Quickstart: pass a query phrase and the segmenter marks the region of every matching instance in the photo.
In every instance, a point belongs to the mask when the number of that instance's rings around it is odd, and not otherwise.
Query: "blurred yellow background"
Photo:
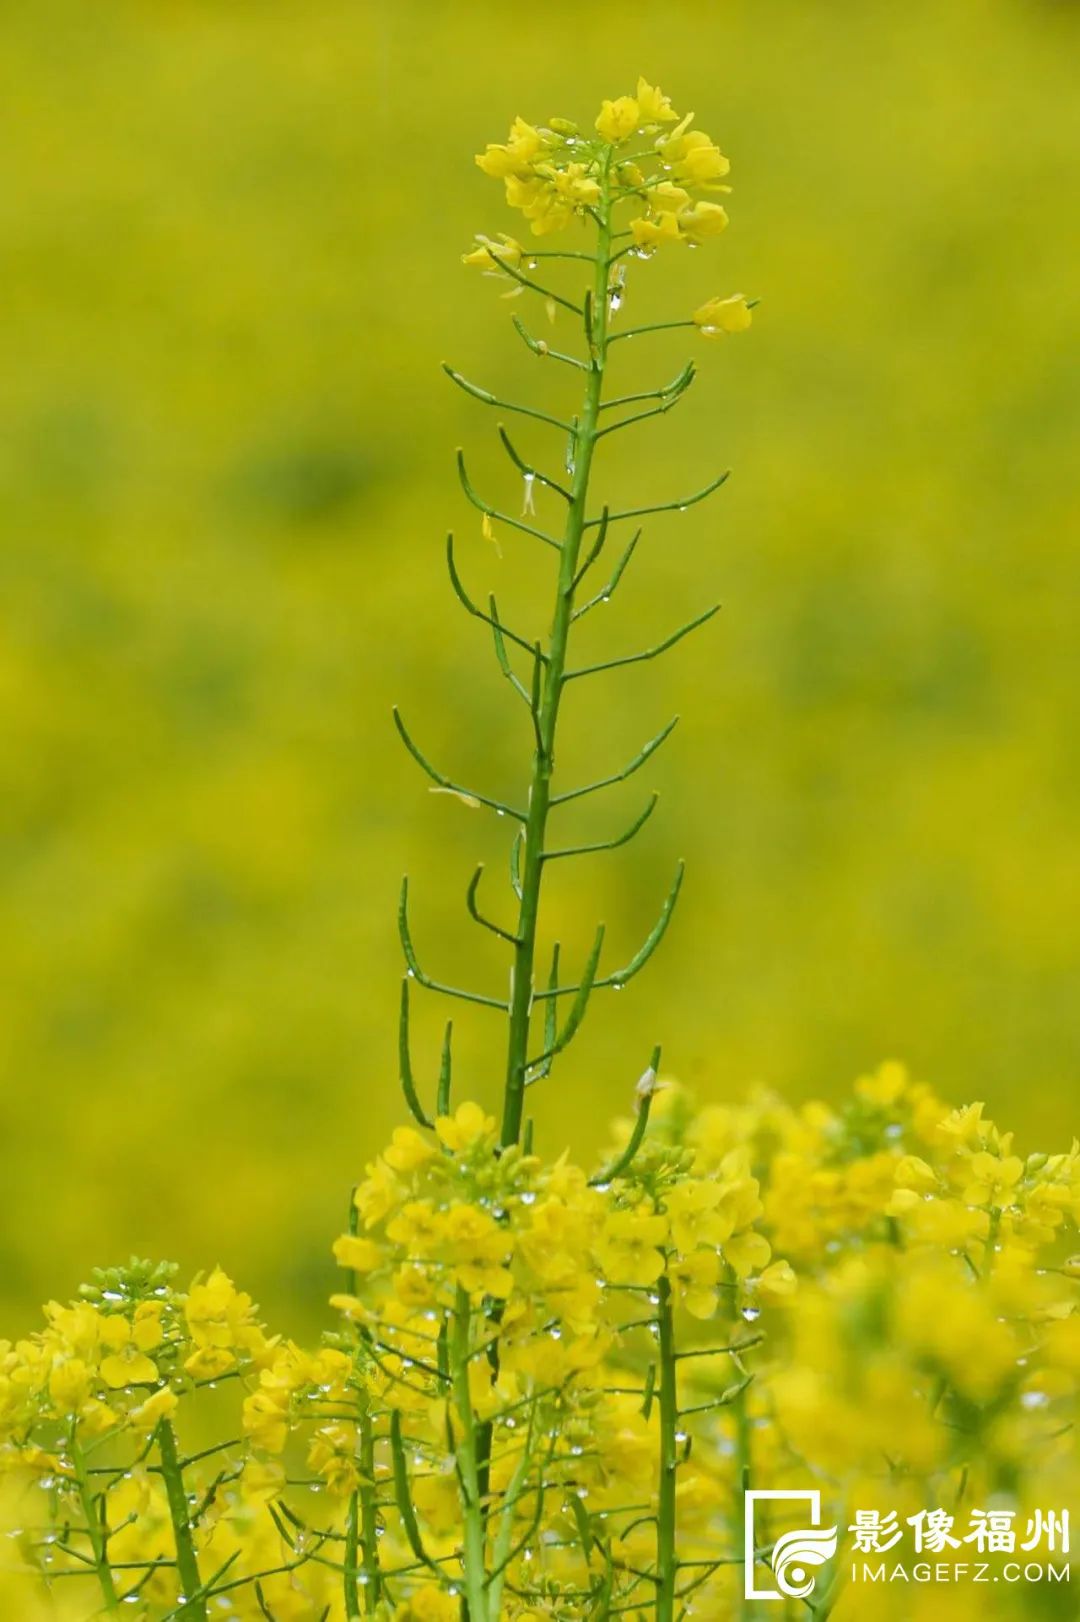
[[[471,156],[521,114],[587,117],[646,72],[713,133],[733,160],[732,230],[717,245],[632,268],[626,316],[683,315],[714,292],[761,296],[753,333],[712,346],[686,332],[646,339],[620,361],[629,384],[667,381],[693,352],[703,375],[676,414],[615,441],[600,482],[627,505],[666,499],[735,469],[714,503],[654,523],[589,649],[632,649],[719,597],[721,617],[664,661],[572,693],[565,773],[618,766],[676,710],[684,721],[647,773],[664,798],[638,846],[583,865],[554,895],[558,933],[579,957],[602,915],[617,958],[635,946],[683,853],[689,880],[665,950],[617,1005],[606,1004],[536,1106],[543,1143],[593,1152],[660,1037],[669,1069],[717,1099],[761,1081],[795,1096],[841,1090],[858,1071],[896,1054],[956,1100],[981,1095],[1028,1143],[1071,1136],[1079,1025],[1075,513],[1076,6],[1063,3],[573,5],[155,0],[35,4],[8,9],[2,65],[5,355],[0,374],[3,599],[2,1188],[0,1279],[6,1330],[25,1328],[36,1302],[132,1250],[229,1267],[291,1328],[303,1328],[326,1292],[349,1183],[402,1112],[395,1077],[398,874],[412,872],[416,942],[432,970],[500,991],[504,964],[463,918],[464,883],[482,856],[501,906],[505,826],[426,789],[389,725],[393,700],[447,770],[520,796],[531,737],[480,628],[455,609],[441,563],[444,527],[457,526],[467,578],[543,628],[547,585],[510,534],[497,557],[455,486],[453,448],[463,442],[487,491],[512,506],[521,490],[494,451],[494,416],[452,389],[437,368],[445,356],[486,385],[571,406],[571,394],[519,345],[497,286],[458,264],[474,230],[519,229]],[[496,1096],[502,1031],[478,1010],[459,1017],[459,1092]],[[622,825],[643,801],[645,774],[572,822],[597,836]],[[418,1068],[433,1075],[442,1009],[418,1014]],[[556,460],[562,447],[526,427],[521,447]]]

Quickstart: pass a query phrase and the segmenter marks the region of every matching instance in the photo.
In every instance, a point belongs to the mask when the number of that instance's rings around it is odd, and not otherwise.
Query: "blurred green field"
[[[495,287],[458,264],[473,231],[516,227],[471,157],[515,115],[588,117],[645,71],[716,136],[733,161],[732,229],[717,246],[633,268],[627,313],[685,313],[711,294],[743,290],[763,300],[752,334],[717,346],[658,336],[625,360],[627,382],[667,380],[694,351],[703,375],[678,412],[610,453],[602,480],[628,504],[668,499],[730,465],[736,473],[712,505],[654,522],[592,648],[630,649],[720,597],[720,619],[665,661],[573,695],[564,768],[619,765],[677,709],[684,721],[650,771],[664,802],[638,847],[584,866],[556,895],[559,935],[582,953],[601,915],[619,955],[636,945],[682,853],[690,864],[681,915],[647,976],[599,1016],[537,1112],[547,1142],[596,1147],[660,1036],[670,1069],[716,1099],[761,1081],[793,1095],[838,1091],[879,1058],[900,1055],[948,1096],[981,1096],[1029,1142],[1071,1137],[1080,1026],[1076,514],[1077,7],[1058,2],[604,6],[162,0],[88,6],[42,0],[6,11],[0,79],[10,130],[1,154],[5,354],[0,379],[2,789],[0,1285],[6,1328],[24,1328],[35,1303],[130,1250],[228,1266],[287,1326],[302,1329],[333,1277],[327,1250],[353,1179],[401,1111],[395,1080],[398,874],[413,873],[415,937],[430,963],[480,984],[505,971],[463,916],[464,882],[481,856],[502,882],[503,826],[425,789],[389,726],[393,700],[447,767],[509,794],[524,781],[530,737],[479,629],[455,611],[441,563],[444,528],[457,525],[469,580],[534,614],[539,575],[509,535],[498,559],[454,483],[457,443],[499,501],[520,499],[494,448],[494,420],[441,378],[444,356],[492,388],[557,396],[514,335]],[[459,1020],[460,1089],[495,1096],[502,1034],[484,1014]],[[641,778],[574,825],[606,832],[641,804]],[[434,1070],[441,1007],[419,1018],[423,1063]],[[541,430],[518,436],[533,454],[558,452]]]

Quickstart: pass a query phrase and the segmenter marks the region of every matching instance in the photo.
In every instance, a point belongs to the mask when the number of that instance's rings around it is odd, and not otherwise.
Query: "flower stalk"
[[[564,686],[570,632],[574,618],[579,559],[585,530],[593,457],[597,440],[608,340],[608,261],[611,231],[611,205],[608,181],[610,153],[601,167],[593,287],[584,318],[591,357],[578,428],[573,432],[574,464],[571,498],[562,541],[549,647],[543,668],[541,694],[536,721],[536,742],[529,793],[511,999],[501,1141],[504,1146],[519,1142],[522,1129],[534,987],[537,930],[545,860],[545,838],[550,807],[559,713]]]
[[[676,1511],[678,1400],[676,1382],[677,1363],[671,1287],[667,1276],[661,1276],[657,1284],[659,1448],[659,1471],[657,1517],[657,1549],[656,1622],[675,1622],[675,1592],[678,1567],[676,1544]]]
[[[179,1612],[193,1622],[207,1622],[208,1616],[206,1601],[193,1535],[183,1469],[173,1426],[167,1418],[159,1422],[156,1433],[161,1475],[164,1484],[175,1543],[177,1573],[180,1581]]]
[[[69,1442],[69,1452],[85,1528],[105,1609],[108,1614],[119,1614],[121,1609],[117,1589],[108,1556],[109,1533],[106,1497],[97,1495],[92,1491],[82,1447],[73,1426]]]

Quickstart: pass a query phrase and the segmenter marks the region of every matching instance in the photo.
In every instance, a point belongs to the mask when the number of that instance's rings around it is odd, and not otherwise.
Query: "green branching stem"
[[[469,1622],[489,1622],[489,1596],[487,1583],[485,1506],[482,1500],[477,1424],[473,1409],[469,1378],[471,1351],[471,1308],[467,1291],[458,1287],[451,1331],[450,1363],[453,1381],[454,1401],[460,1429],[455,1450],[464,1517],[463,1556],[465,1592]]]
[[[746,1527],[745,1510],[745,1495],[752,1485],[753,1468],[750,1418],[747,1397],[750,1381],[741,1354],[743,1347],[735,1347],[731,1353],[732,1363],[740,1378],[732,1393],[730,1404],[734,1434],[734,1461],[735,1469],[733,1519],[735,1536],[734,1547],[741,1551],[745,1546]],[[731,1317],[733,1328],[732,1341],[737,1339],[739,1283],[734,1271],[728,1267],[727,1272],[730,1289]],[[740,1601],[739,1619],[748,1619],[752,1614],[750,1603],[744,1596]]]
[[[402,887],[398,923],[409,978],[426,988],[507,1013],[508,1026],[501,1137],[503,1148],[522,1142],[526,1087],[547,1075],[554,1057],[577,1035],[593,991],[621,987],[643,967],[663,938],[680,890],[681,864],[661,913],[642,946],[624,967],[600,973],[601,930],[578,984],[559,987],[555,970],[545,989],[537,989],[536,975],[541,893],[546,868],[551,861],[619,849],[641,832],[656,803],[655,795],[625,830],[604,841],[548,847],[549,812],[630,777],[644,765],[673,729],[670,721],[622,770],[557,795],[552,792],[561,701],[569,682],[655,660],[712,617],[712,607],[646,649],[570,669],[567,661],[572,624],[613,596],[636,549],[640,530],[626,543],[605,584],[579,602],[578,591],[603,552],[611,524],[635,517],[683,509],[708,497],[728,476],[722,472],[702,489],[680,499],[613,512],[605,505],[593,516],[588,510],[595,449],[605,436],[673,408],[692,383],[696,368],[690,361],[666,384],[603,399],[610,344],[630,333],[610,333],[614,265],[628,249],[627,232],[614,230],[610,174],[613,148],[606,148],[597,166],[598,200],[583,209],[597,227],[594,253],[530,255],[529,272],[538,258],[567,257],[592,267],[591,284],[579,302],[543,285],[521,267],[492,251],[491,260],[513,281],[561,307],[580,320],[585,358],[555,352],[514,317],[517,332],[536,357],[560,360],[583,374],[583,397],[569,419],[500,397],[444,364],[448,377],[474,400],[558,430],[567,436],[565,484],[519,451],[503,422],[497,426],[503,450],[525,481],[525,502],[520,518],[497,508],[472,484],[460,449],[456,464],[464,496],[486,517],[539,540],[558,554],[557,577],[546,646],[506,627],[492,596],[483,608],[466,591],[455,564],[452,538],[447,541],[447,565],[453,590],[467,612],[490,627],[500,672],[527,707],[534,736],[528,795],[520,808],[471,789],[447,775],[422,752],[395,709],[394,720],[403,743],[436,788],[474,808],[485,806],[519,823],[510,854],[511,885],[518,904],[516,922],[500,923],[478,904],[479,868],[466,889],[466,907],[474,922],[503,941],[513,953],[508,1000],[447,985],[423,972],[412,944],[407,913],[407,884]],[[534,486],[541,486],[567,506],[560,534],[532,524]],[[401,1076],[406,1099],[417,1121],[430,1120],[417,1094],[407,1051],[408,996],[405,990],[401,1018]],[[544,1038],[536,1053],[530,1027],[542,999]],[[639,333],[695,326],[683,319],[636,329]],[[530,676],[514,667],[515,649],[530,654]],[[559,1019],[557,1004],[564,995],[572,1001],[569,1013]]]
[[[73,1431],[69,1449],[78,1495],[94,1565],[106,1612],[119,1614],[121,1609],[108,1555],[108,1527],[105,1494],[95,1495],[91,1488],[86,1465],[79,1442]]]
[[[591,353],[582,406],[575,433],[575,453],[569,506],[562,539],[557,590],[547,662],[543,674],[521,876],[521,888],[511,997],[502,1136],[503,1145],[517,1144],[521,1136],[527,1071],[539,908],[558,716],[564,685],[568,638],[574,610],[574,585],[587,518],[586,508],[593,455],[597,438],[608,343],[608,259],[611,249],[611,207],[606,166],[601,180],[602,196],[598,212],[598,236],[592,293],[584,312]]]
[[[676,1547],[676,1505],[678,1409],[676,1383],[676,1356],[671,1285],[665,1274],[657,1282],[658,1361],[660,1452],[660,1474],[657,1507],[657,1551],[656,1622],[674,1622],[678,1565]]]
[[[207,1622],[208,1614],[192,1532],[187,1494],[174,1430],[168,1418],[159,1422],[156,1433],[162,1480],[165,1488],[176,1548],[176,1564],[180,1587],[179,1612],[192,1622]]]
[[[379,1562],[375,1438],[370,1400],[366,1388],[361,1383],[356,1390],[357,1462],[360,1479],[358,1486],[350,1496],[346,1522],[343,1568],[345,1616],[350,1620],[361,1617],[359,1590],[362,1581],[364,1592],[364,1611],[370,1615],[377,1609],[381,1595],[381,1570]],[[359,1230],[359,1218],[354,1187],[349,1205],[348,1232],[354,1236]],[[358,1283],[357,1273],[351,1269],[347,1276],[348,1293],[355,1295]],[[403,996],[407,1010],[407,983]],[[419,1111],[417,1119],[424,1119]]]

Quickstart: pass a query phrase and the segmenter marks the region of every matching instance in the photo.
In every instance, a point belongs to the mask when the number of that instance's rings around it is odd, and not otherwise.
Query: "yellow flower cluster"
[[[547,237],[577,223],[594,222],[615,250],[608,263],[618,271],[612,290],[615,309],[625,287],[627,255],[645,260],[666,244],[680,243],[694,248],[719,235],[729,224],[726,208],[717,198],[728,195],[729,161],[709,135],[693,126],[693,114],[680,116],[660,89],[640,77],[634,94],[605,100],[590,130],[560,117],[541,127],[516,117],[504,143],[490,143],[475,161],[484,173],[503,182],[507,203],[528,221],[532,236]],[[589,258],[588,253],[530,252],[511,234],[476,234],[476,245],[462,257],[465,264],[512,280],[505,297],[516,297],[535,283],[529,277],[539,258]],[[687,322],[709,338],[744,331],[751,323],[751,306],[742,293],[706,301]],[[548,312],[554,318],[558,300],[548,298]]]
[[[8,1459],[21,1457],[19,1437],[42,1423],[68,1427],[77,1440],[90,1440],[129,1428],[148,1433],[177,1409],[177,1391],[257,1357],[267,1343],[247,1297],[240,1296],[219,1269],[206,1284],[196,1281],[187,1297],[172,1290],[171,1270],[135,1265],[125,1272],[116,1269],[115,1288],[94,1288],[88,1298],[64,1307],[53,1301],[45,1307],[46,1328],[19,1343],[0,1342],[0,1442]],[[220,1316],[211,1322],[205,1305],[212,1297],[219,1303]],[[48,1467],[66,1471],[66,1464],[57,1458]]]
[[[438,1119],[431,1133],[401,1126],[356,1190],[351,1227],[333,1246],[348,1287],[332,1299],[343,1325],[315,1352],[265,1334],[251,1303],[218,1268],[180,1293],[166,1268],[112,1269],[72,1306],[48,1305],[44,1330],[0,1351],[0,1454],[8,1481],[40,1496],[52,1533],[21,1541],[27,1565],[49,1577],[78,1571],[137,1615],[165,1616],[195,1568],[236,1617],[346,1618],[346,1592],[366,1592],[381,1622],[458,1618],[463,1595],[481,1620],[652,1613],[648,1594],[663,1574],[662,1527],[695,1585],[697,1615],[720,1618],[735,1604],[742,1482],[747,1474],[777,1489],[823,1485],[830,1525],[867,1503],[905,1518],[931,1502],[994,1501],[1031,1517],[1045,1502],[1068,1504],[1080,1481],[1073,1437],[1080,1362],[1079,1266],[1069,1253],[1080,1218],[1080,1151],[1022,1157],[976,1105],[953,1111],[895,1064],[859,1081],[845,1106],[789,1106],[770,1096],[700,1110],[674,1085],[643,1098],[649,1119],[619,1123],[607,1169],[590,1176],[572,1163],[499,1148],[492,1118],[471,1102]],[[217,1381],[236,1382],[242,1438],[183,1458],[176,1437],[196,1425],[192,1404]],[[878,1593],[839,1594],[837,1616],[936,1617],[934,1597],[903,1592],[902,1604]]]
[[[639,210],[628,222],[634,244],[645,251],[676,241],[695,245],[720,233],[729,223],[725,208],[714,198],[731,190],[724,182],[731,165],[710,136],[691,127],[694,115],[679,116],[661,91],[639,77],[636,94],[604,101],[590,133],[565,119],[554,119],[548,127],[536,127],[519,117],[514,120],[505,143],[490,143],[475,160],[484,173],[504,182],[507,204],[523,213],[537,237],[561,230],[599,204],[606,192],[616,202],[628,202]]]
[[[288,1354],[265,1333],[252,1303],[218,1267],[183,1292],[173,1288],[173,1267],[132,1261],[127,1267],[101,1270],[75,1303],[46,1305],[44,1329],[16,1343],[0,1342],[0,1477],[12,1499],[4,1522],[24,1524],[28,1491],[43,1500],[19,1539],[27,1570],[36,1570],[52,1585],[60,1578],[84,1577],[97,1588],[62,1614],[82,1617],[123,1608],[126,1615],[157,1616],[173,1612],[181,1592],[191,1592],[191,1572],[230,1570],[230,1616],[264,1617],[254,1585],[257,1579],[275,1616],[301,1622],[329,1604],[325,1572],[314,1566],[292,1573],[293,1550],[268,1506],[284,1487],[284,1471],[257,1459],[236,1443],[200,1450],[189,1460],[178,1452],[178,1426],[194,1437],[202,1431],[200,1400],[222,1380],[243,1382],[245,1422],[263,1376]],[[335,1356],[352,1368],[351,1359],[327,1350],[303,1363],[303,1375],[320,1398]],[[24,1582],[7,1615],[33,1615],[34,1591]]]

